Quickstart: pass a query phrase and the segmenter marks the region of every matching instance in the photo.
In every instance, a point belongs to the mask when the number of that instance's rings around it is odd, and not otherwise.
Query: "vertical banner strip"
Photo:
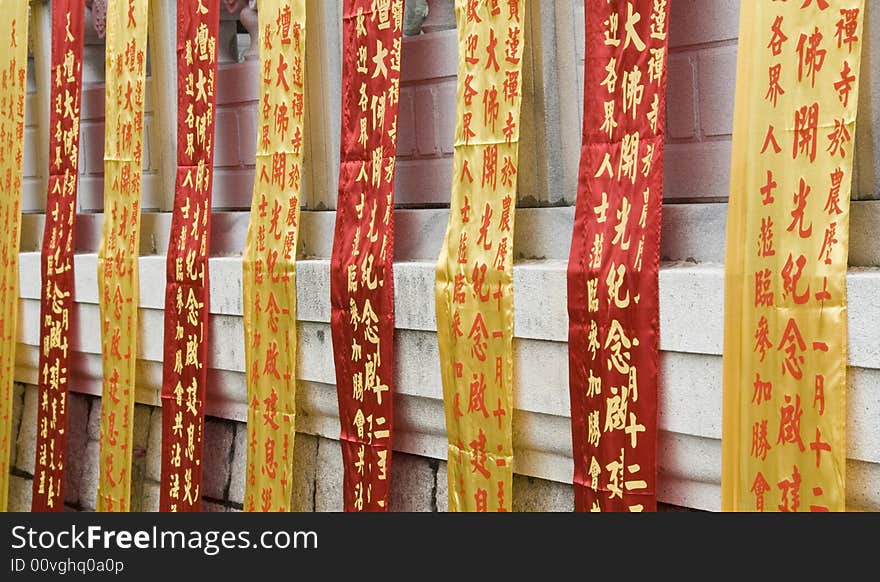
[[[449,511],[510,511],[513,465],[512,421],[513,357],[513,234],[517,187],[517,170],[520,121],[524,21],[527,2],[482,2],[455,0],[458,39],[458,80],[453,180],[449,223],[437,265],[435,291],[438,337],[448,439]]]
[[[568,269],[569,363],[574,470],[575,507],[577,511],[656,511],[656,459],[659,346],[659,266],[665,122],[668,4],[666,0],[617,1],[588,3],[585,26],[584,120],[576,214]]]
[[[391,457],[394,379],[393,188],[396,154],[402,36],[403,1],[345,0],[343,7],[343,97],[341,162],[331,274],[332,329],[341,430],[340,438],[344,465],[344,507],[346,511],[387,511]]]
[[[260,56],[260,99],[255,181],[243,266],[243,300],[248,406],[248,443],[245,499],[245,511],[288,511],[290,507],[295,429],[296,335],[296,257],[298,237],[304,139],[304,73],[306,38],[306,0],[265,0],[259,4]]]
[[[219,0],[179,0],[177,8],[178,136],[176,188],[167,258],[165,302],[163,379],[162,388],[162,447],[160,511],[196,511],[200,510],[208,338],[209,300],[209,264],[212,185],[217,64],[217,40],[219,25]]]
[[[142,160],[143,118],[147,37],[148,0],[109,0],[107,11],[106,74],[106,114],[104,168],[104,220],[98,258],[98,282],[101,322],[103,377],[100,446],[100,470],[97,501],[97,511],[128,511],[130,506],[131,465],[138,327],[139,282],[138,271]]]
[[[21,223],[21,204],[28,31],[28,4],[19,0],[0,0],[0,9],[4,16],[0,31],[0,223],[2,227],[0,231],[0,511],[6,511],[8,498],[12,422],[13,388],[17,331],[20,233]]]
[[[49,143],[49,177],[41,260],[42,278],[38,380],[39,390],[35,463],[32,502],[32,511],[63,511],[63,490],[66,459],[68,394],[70,370],[71,329],[74,306],[74,263],[76,206],[79,152],[82,59],[84,36],[84,5],[82,0],[60,0],[52,3],[51,89]]]
[[[818,0],[786,3],[746,2],[742,4],[726,258],[722,504],[724,510],[759,511],[845,511],[847,324],[846,279],[848,257],[849,215],[864,7],[863,0]]]

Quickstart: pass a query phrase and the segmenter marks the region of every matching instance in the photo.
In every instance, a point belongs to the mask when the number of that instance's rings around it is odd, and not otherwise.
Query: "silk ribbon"
[[[652,511],[656,509],[656,469],[659,311],[658,282],[663,175],[668,4],[665,0],[590,2],[586,11],[584,106],[584,122],[577,207],[568,270],[569,364],[574,470],[575,509],[579,511]]]
[[[258,13],[260,36],[260,96],[255,179],[249,225],[243,262],[245,343],[248,404],[248,446],[244,508],[248,511],[289,511],[291,498],[296,409],[296,256],[298,239],[304,139],[304,73],[306,38],[306,0],[266,0],[260,4]]]
[[[210,305],[208,260],[210,241],[217,64],[217,40],[219,24],[219,0],[183,0],[178,3],[177,32],[178,111],[177,171],[175,197],[167,257],[162,398],[162,463],[160,501],[160,511],[196,511],[200,510],[204,437],[204,414]]]
[[[344,466],[344,506],[347,511],[387,511],[393,419],[394,365],[393,188],[396,153],[402,35],[403,1],[345,0],[343,10],[343,100],[341,164],[331,274],[332,328],[341,431],[340,439]]]
[[[139,282],[138,266],[140,227],[143,124],[146,61],[148,0],[109,0],[107,11],[104,178],[104,209],[102,233],[98,256],[98,281],[103,367],[100,449],[100,469],[97,502],[97,511],[129,511],[138,329]]]
[[[76,204],[79,154],[81,84],[84,29],[84,6],[82,0],[61,0],[52,4],[52,71],[49,148],[49,184],[41,261],[42,286],[41,297],[39,372],[39,402],[32,507],[33,511],[63,511],[64,468],[66,464],[67,420],[72,320],[74,316],[74,263]]]
[[[4,15],[3,23],[0,27],[0,225],[4,227],[0,231],[0,511],[6,511],[8,498],[13,415],[13,389],[17,333],[20,231],[21,227],[21,204],[26,87],[28,23],[28,4],[19,0],[0,0],[0,10]]]
[[[724,392],[722,454],[722,507],[726,510],[761,511],[841,511],[845,509],[847,344],[846,276],[848,256],[850,195],[864,9],[862,0],[809,0],[785,3],[743,2],[741,9],[725,278]]]
[[[458,35],[458,82],[452,192],[448,228],[437,264],[435,292],[438,339],[448,442],[449,511],[507,511],[511,510],[513,463],[512,421],[513,405],[513,241],[522,86],[522,62],[526,3],[516,1],[504,3],[456,0],[455,7]]]

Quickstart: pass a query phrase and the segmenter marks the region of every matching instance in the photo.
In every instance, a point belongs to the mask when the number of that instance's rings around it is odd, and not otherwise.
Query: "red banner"
[[[74,297],[74,245],[79,148],[80,105],[84,24],[84,0],[52,0],[51,99],[50,104],[49,159],[49,179],[41,260],[42,287],[41,298],[39,366],[39,400],[37,424],[37,438],[32,503],[32,511],[62,511],[67,432],[68,384],[70,365],[70,344]]]
[[[343,95],[341,168],[331,271],[332,332],[341,428],[340,439],[344,464],[344,506],[346,511],[387,511],[393,418],[393,338],[394,334],[393,239],[393,187],[396,153],[402,35],[403,0],[379,2],[368,0],[345,0],[343,11]]]
[[[179,0],[177,10],[178,119],[177,176],[170,237],[167,256],[162,399],[162,461],[160,511],[199,511],[201,495],[205,392],[207,377],[208,320],[209,316],[209,256],[214,133],[217,40],[219,24],[219,0]]]
[[[584,125],[577,206],[568,272],[570,384],[574,464],[575,508],[579,511],[656,511],[656,448],[659,314],[658,281],[662,196],[668,4],[665,0],[588,0],[585,27]]]

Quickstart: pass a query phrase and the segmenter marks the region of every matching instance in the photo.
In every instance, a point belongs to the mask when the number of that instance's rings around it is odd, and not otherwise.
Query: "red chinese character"
[[[774,303],[774,297],[773,292],[770,287],[771,283],[772,272],[768,269],[755,271],[755,297],[754,301],[755,307],[764,306],[772,307]]]
[[[777,104],[778,96],[786,93],[779,82],[781,71],[781,64],[771,65],[768,69],[769,79],[768,90],[764,98],[771,101],[775,108]]]
[[[803,293],[798,293],[797,287],[806,263],[806,257],[801,255],[793,262],[793,255],[790,253],[784,266],[781,273],[783,280],[783,298],[791,296],[797,306],[806,303],[809,299],[809,284]]]
[[[793,159],[797,159],[799,154],[805,154],[809,158],[811,162],[815,161],[816,153],[819,107],[818,103],[815,103],[810,106],[805,105],[795,111],[793,150]]]
[[[852,74],[852,70],[848,62],[844,61],[843,68],[840,73],[840,80],[834,83],[835,90],[838,91],[840,101],[846,108],[848,105],[849,96],[856,80],[856,75]]]
[[[471,456],[470,462],[472,466],[472,473],[478,472],[486,478],[490,478],[490,472],[485,466],[487,456],[485,448],[486,444],[486,437],[482,429],[480,427],[477,439],[470,442],[470,446],[473,452]]]
[[[764,509],[764,494],[771,489],[768,483],[761,472],[758,472],[751,488],[750,491],[754,492],[756,499],[756,511],[762,512]]]
[[[804,226],[805,211],[808,197],[811,191],[811,188],[802,177],[799,183],[799,188],[793,197],[795,208],[791,211],[792,221],[787,228],[787,232],[793,232],[796,226],[800,238],[810,238],[812,231],[812,223],[808,226]]]
[[[763,402],[769,401],[772,397],[772,382],[768,382],[762,381],[759,373],[756,373],[756,378],[753,385],[754,389],[752,400],[754,404],[759,405]]]
[[[816,452],[816,467],[818,468],[820,465],[822,452],[831,452],[831,448],[830,444],[821,440],[821,432],[819,427],[817,425],[816,430],[816,440],[810,443],[810,449]]]
[[[485,395],[486,387],[484,373],[474,373],[472,382],[470,384],[470,388],[468,406],[467,412],[479,412],[483,414],[484,418],[489,418],[489,414],[485,404]]]
[[[801,483],[801,477],[795,464],[791,477],[778,482],[777,487],[782,490],[782,497],[781,502],[778,506],[779,510],[785,512],[796,512],[800,504],[799,491]]]
[[[761,187],[760,191],[763,196],[762,203],[764,205],[772,204],[775,200],[773,194],[773,190],[778,186],[777,182],[773,180],[773,173],[771,170],[767,170],[767,180],[764,186]]]
[[[765,358],[767,350],[773,346],[772,342],[769,339],[769,325],[765,316],[762,316],[759,321],[754,335],[755,339],[755,347],[752,351],[761,353],[760,361],[763,362]]]
[[[753,426],[751,451],[751,455],[758,459],[765,460],[767,455],[771,448],[771,446],[767,438],[767,427],[768,421],[765,419],[759,422],[755,422]]]
[[[798,41],[797,50],[799,58],[798,71],[798,81],[802,81],[805,75],[811,78],[811,87],[815,87],[815,79],[817,74],[822,68],[827,54],[827,50],[820,48],[821,43],[824,38],[818,27],[814,27],[814,31],[811,35],[801,34]]]
[[[842,158],[846,158],[846,151],[843,146],[846,143],[851,141],[851,135],[846,126],[846,122],[842,119],[835,119],[833,130],[828,134],[829,144],[826,150],[833,156],[839,152]]]
[[[837,45],[840,49],[845,43],[851,54],[853,45],[860,40],[856,33],[858,29],[859,8],[853,9],[840,9],[840,13],[842,17],[836,24],[837,31],[835,35],[838,41]]]
[[[773,226],[772,217],[762,217],[758,243],[758,256],[763,258],[770,257],[775,255],[775,251],[773,247]]]
[[[787,443],[796,444],[802,453],[805,449],[800,433],[800,422],[803,411],[800,405],[800,396],[796,394],[794,404],[791,403],[791,395],[785,394],[785,403],[780,409],[780,422],[778,436],[776,444],[785,444]]]
[[[771,49],[773,56],[777,56],[781,54],[783,43],[789,39],[783,32],[781,28],[784,19],[782,15],[778,15],[771,27],[772,35],[767,47]]]

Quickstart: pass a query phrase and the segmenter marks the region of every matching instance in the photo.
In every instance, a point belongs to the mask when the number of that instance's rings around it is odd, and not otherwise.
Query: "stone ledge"
[[[727,203],[681,204],[666,203],[662,211],[661,259],[665,261],[684,261],[700,263],[724,263]],[[560,207],[517,208],[514,250],[515,260],[568,260],[575,212],[573,205]],[[399,209],[395,210],[395,258],[397,262],[436,261],[448,223],[448,208]],[[874,234],[880,230],[880,201],[854,201],[851,206],[849,263],[851,267],[880,267],[880,248]],[[299,258],[329,258],[331,253],[336,211],[318,211],[302,209]],[[211,256],[240,256],[244,245],[250,212],[215,210],[212,216]],[[141,220],[141,256],[165,254],[168,242],[171,212],[143,212]],[[77,216],[77,252],[87,254],[97,252],[104,214],[81,214]],[[40,249],[44,223],[43,214],[25,214],[22,223],[21,251],[34,253]]]
[[[721,356],[722,346],[724,273],[721,264],[666,263],[660,271],[660,350]],[[522,261],[514,266],[515,338],[562,342],[567,341],[568,328],[565,260]],[[848,273],[849,319],[849,363],[855,367],[880,369],[880,328],[874,324],[880,320],[880,269],[856,268]],[[413,261],[395,263],[396,328],[435,332],[434,293],[434,262]],[[330,315],[328,258],[297,261],[298,316],[299,321],[327,323]],[[240,317],[242,313],[241,257],[216,257],[211,259],[211,314]],[[162,310],[164,306],[165,256],[154,255],[140,257],[140,307],[147,310]],[[75,295],[78,303],[93,306],[98,304],[97,273],[97,255],[81,254],[75,257]],[[21,253],[20,258],[20,294],[23,300],[39,300],[40,279],[29,275],[40,272],[38,253]],[[37,333],[38,327],[31,328],[19,326],[20,334]],[[80,330],[83,341],[98,342],[96,325],[92,341]],[[214,325],[227,325],[226,320],[220,317]],[[29,316],[38,317],[38,309]]]

